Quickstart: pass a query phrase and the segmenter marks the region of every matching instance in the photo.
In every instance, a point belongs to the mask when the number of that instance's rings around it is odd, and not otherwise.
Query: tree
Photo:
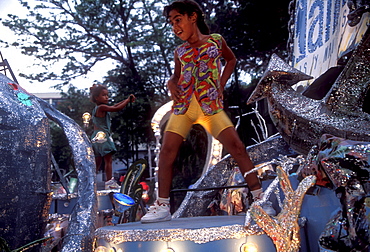
[[[78,89],[74,86],[70,86],[67,92],[61,92],[63,101],[57,104],[57,109],[71,118],[75,121],[82,127],[84,127],[83,123],[82,118],[83,113],[87,112],[91,114],[92,111],[95,106],[95,104],[90,101],[89,94],[86,90],[82,89]],[[87,130],[90,134],[92,130],[91,124]]]
[[[288,23],[290,16],[288,9],[291,0],[283,0],[279,1],[269,0],[262,1],[220,0],[215,0],[211,1],[205,0],[196,0],[204,8],[211,31],[222,34],[228,44],[235,54],[238,60],[237,72],[246,72],[257,78],[262,74],[273,52],[285,57],[287,52],[286,44],[289,36],[288,29]]]
[[[74,77],[85,74],[99,61],[110,59],[117,62],[117,67],[109,72],[104,83],[110,87],[113,100],[117,101],[132,93],[138,98],[134,105],[135,109],[135,116],[130,114],[128,109],[113,115],[113,128],[118,147],[122,147],[116,156],[122,160],[127,159],[137,149],[140,143],[149,143],[152,139],[150,120],[154,110],[169,99],[165,85],[166,80],[171,73],[171,65],[175,39],[166,39],[173,36],[161,13],[163,5],[167,2],[138,0],[123,1],[103,0],[82,0],[78,1],[58,0],[39,0],[36,6],[29,6],[26,0],[19,1],[30,10],[28,19],[21,19],[14,15],[10,15],[3,23],[25,40],[6,44],[20,47],[23,53],[35,57],[44,63],[66,62],[60,73],[46,71],[38,74],[25,76],[34,80],[41,81],[48,79],[61,80],[61,86],[72,82]],[[75,107],[75,95],[81,95],[73,89],[68,95],[70,99],[60,109],[78,122],[81,122],[81,111]]]
[[[92,124],[85,129],[82,120],[82,114],[86,112],[90,113],[95,105],[89,100],[89,96],[85,90],[80,90],[75,87],[71,86],[66,93],[62,93],[63,100],[57,104],[57,109],[71,118],[79,124],[85,130],[89,136],[93,131]],[[54,157],[60,168],[64,169],[68,172],[69,170],[73,170],[73,166],[72,153],[68,143],[68,141],[62,128],[54,122],[50,121],[51,137],[51,146]]]
[[[123,110],[112,114],[112,127],[113,137],[116,143],[118,151],[115,155],[115,157],[128,164],[130,158],[138,159],[138,149],[140,144],[145,144],[148,148],[154,141],[154,137],[151,128],[151,118],[154,113],[153,109],[156,108],[154,97],[155,97],[155,87],[140,85],[139,86],[131,76],[131,72],[126,69],[116,69],[109,72],[109,76],[104,80],[106,85],[111,87],[111,92],[116,95],[112,98],[112,103],[115,103],[127,98],[130,94],[134,94],[136,98],[135,103],[130,104]]]
[[[172,54],[172,44],[165,39],[172,36],[170,30],[164,25],[165,21],[161,14],[162,7],[165,2],[159,1],[131,0],[127,1],[101,0],[37,0],[38,4],[32,7],[24,0],[19,1],[30,10],[26,20],[11,14],[3,23],[23,39],[12,43],[2,41],[8,46],[16,46],[20,48],[23,54],[33,56],[40,60],[45,67],[45,72],[30,75],[25,77],[39,81],[50,79],[63,81],[61,84],[66,84],[76,77],[87,74],[97,62],[109,59],[116,61],[120,68],[124,67],[130,72],[136,83],[143,83],[143,78],[156,88],[157,94],[166,95],[165,81],[170,74],[169,52]],[[66,62],[60,73],[53,72],[47,64],[51,65],[61,61]]]
[[[162,14],[163,6],[170,1],[138,0],[120,1],[108,0],[36,0],[39,4],[32,7],[24,0],[18,0],[31,11],[26,19],[20,19],[15,15],[11,15],[2,23],[21,37],[20,41],[12,42],[4,42],[9,46],[18,46],[24,54],[37,57],[44,64],[48,63],[52,64],[65,59],[66,64],[59,73],[47,71],[26,77],[41,81],[48,79],[57,79],[67,83],[77,76],[86,74],[96,62],[111,59],[129,70],[137,83],[143,81],[155,88],[157,94],[167,97],[165,83],[171,73],[171,64],[175,45],[180,43],[173,35]],[[211,31],[221,33],[235,53],[238,59],[238,72],[245,71],[258,78],[265,68],[269,58],[274,51],[286,57],[286,42],[289,36],[287,27],[289,19],[288,7],[291,0],[276,1],[272,0],[262,1],[216,0],[211,1],[197,0],[203,7],[210,25]],[[164,102],[159,95],[159,102]]]
[[[15,42],[2,42],[9,46],[18,46],[24,54],[36,57],[46,66],[58,62],[66,62],[60,73],[49,71],[25,77],[40,81],[51,79],[60,80],[62,85],[72,82],[74,77],[86,74],[97,62],[109,59],[117,62],[117,67],[109,72],[104,82],[111,88],[113,99],[117,101],[133,92],[138,98],[134,105],[135,115],[129,115],[129,110],[124,110],[113,117],[113,129],[116,133],[118,145],[126,146],[126,153],[117,153],[121,159],[127,158],[129,147],[131,152],[138,147],[139,143],[149,143],[153,138],[150,126],[150,120],[157,108],[169,100],[165,83],[171,74],[174,48],[182,42],[175,38],[162,13],[163,6],[172,1],[162,0],[36,0],[38,4],[31,7],[26,0],[18,0],[30,10],[27,19],[21,19],[15,15],[11,15],[2,23],[16,33],[21,39]],[[205,0],[195,0],[203,7],[212,32],[218,32],[224,37],[237,56],[238,64],[228,92],[226,104],[239,105],[242,110],[247,110],[245,103],[248,94],[241,96],[243,84],[251,84],[241,77],[246,73],[250,74],[253,83],[262,74],[272,53],[276,52],[282,56],[286,55],[287,28],[289,17],[288,8],[290,0],[275,1]],[[118,135],[118,132],[126,132]]]

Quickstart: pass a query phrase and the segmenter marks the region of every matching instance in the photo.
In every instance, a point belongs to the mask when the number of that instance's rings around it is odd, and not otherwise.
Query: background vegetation
[[[37,63],[44,66],[45,71],[23,76],[36,81],[59,80],[58,87],[73,85],[65,94],[66,101],[58,108],[63,112],[81,124],[81,115],[86,111],[91,111],[93,106],[88,100],[88,90],[79,90],[73,87],[74,77],[86,75],[97,62],[108,60],[114,61],[117,65],[107,73],[104,82],[110,89],[113,103],[122,100],[132,93],[137,97],[137,102],[120,112],[113,115],[112,128],[118,149],[116,157],[124,162],[129,162],[129,158],[136,158],[139,145],[154,146],[154,139],[150,124],[152,116],[159,107],[169,100],[166,82],[172,72],[174,48],[182,42],[174,36],[162,13],[163,7],[173,1],[156,0],[36,0],[37,5],[30,5],[27,0],[19,0],[30,11],[27,19],[22,19],[15,15],[10,15],[1,22],[19,36],[17,41],[1,41],[4,46],[15,46],[25,54],[35,58]],[[235,123],[235,116],[245,113],[251,110],[245,103],[256,83],[266,67],[272,52],[287,58],[288,23],[290,16],[288,11],[290,0],[247,1],[243,0],[196,0],[204,9],[212,33],[221,33],[238,58],[238,64],[225,92],[225,108]],[[244,117],[239,133],[246,145],[254,144],[253,128],[248,128],[253,117]],[[59,72],[51,71],[51,65],[64,61],[64,66]],[[265,104],[262,100],[259,105],[260,112],[268,120]],[[66,155],[58,153],[59,162],[68,162]],[[63,141],[56,141],[55,153],[63,147]],[[274,133],[274,127],[268,122],[270,134]],[[238,106],[238,109],[229,109],[229,106]]]

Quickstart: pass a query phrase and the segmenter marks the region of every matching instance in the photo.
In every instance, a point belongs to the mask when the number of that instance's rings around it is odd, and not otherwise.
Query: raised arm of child
[[[127,99],[123,100],[122,101],[110,106],[110,105],[103,104],[99,105],[99,106],[96,113],[97,116],[100,117],[104,116],[105,112],[116,112],[121,110],[127,106],[130,102],[134,102],[136,99],[136,98],[132,93]]]

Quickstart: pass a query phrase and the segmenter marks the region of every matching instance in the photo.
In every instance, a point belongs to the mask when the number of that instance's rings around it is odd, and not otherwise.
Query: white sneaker
[[[110,180],[105,182],[105,190],[114,189],[119,189],[120,187],[114,178],[112,177]]]
[[[141,222],[144,223],[150,223],[166,221],[170,221],[172,217],[171,216],[170,209],[169,205],[165,204],[159,204],[158,201],[156,201],[153,206],[150,206],[148,212],[141,218]]]

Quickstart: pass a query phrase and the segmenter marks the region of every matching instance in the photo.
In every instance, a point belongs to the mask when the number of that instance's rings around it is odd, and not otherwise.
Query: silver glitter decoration
[[[63,252],[80,251],[91,251],[93,242],[94,233],[96,228],[97,212],[97,207],[95,163],[94,154],[89,138],[81,127],[74,121],[56,109],[51,105],[41,99],[36,98],[38,102],[48,117],[62,127],[67,138],[73,154],[74,165],[78,175],[78,191],[77,189],[78,198],[76,205],[71,215],[67,234],[63,242]]]
[[[261,206],[262,205],[268,200],[273,192],[274,192],[279,204],[279,206],[282,210],[284,206],[280,197],[280,191],[278,186],[281,178],[277,177],[269,184],[269,185],[264,192],[263,198],[260,200],[252,203],[255,205]],[[269,163],[273,163],[277,165],[281,169],[283,169],[284,173],[290,174],[289,173],[295,164],[300,163],[304,161],[304,159],[301,155],[295,158],[279,155],[279,157],[269,162]],[[247,211],[245,221],[245,227],[248,228],[252,225],[252,217],[250,211]],[[257,169],[261,167],[263,166],[259,166]]]
[[[50,136],[48,119],[34,96],[21,89],[18,85],[4,75],[0,74],[0,160],[0,172],[1,176],[0,191],[0,235],[9,245],[11,250],[20,247],[43,237],[48,216],[51,200],[51,189],[50,184],[51,180],[50,167]]]
[[[323,135],[318,145],[311,154],[310,160],[303,167],[300,172],[304,176],[310,174],[317,173],[322,178],[326,178],[336,190],[337,195],[343,207],[334,214],[332,219],[328,222],[320,238],[320,242],[321,246],[328,249],[345,251],[363,251],[369,244],[370,239],[369,232],[370,223],[367,217],[369,213],[365,206],[365,202],[370,194],[370,142],[363,142],[353,141],[329,135]]]
[[[173,218],[187,217],[202,216],[206,215],[207,206],[211,203],[218,191],[219,190],[207,190],[203,191],[189,191],[177,211],[173,214]],[[280,155],[291,155],[296,153],[290,149],[286,142],[279,136],[275,136],[264,141],[264,142],[248,147],[247,150],[252,161],[256,165],[266,162]],[[231,156],[227,154],[220,162],[213,166],[194,184],[193,188],[197,189],[213,187],[220,187],[225,185],[235,165],[235,162]]]
[[[312,175],[305,178],[299,183],[298,188],[294,191],[291,186],[288,176],[284,170],[280,167],[278,167],[277,172],[280,184],[285,196],[282,211],[275,217],[267,215],[260,205],[253,203],[249,211],[252,217],[256,222],[266,233],[272,240],[276,247],[277,251],[286,252],[294,252],[299,251],[300,245],[300,240],[298,219],[303,199],[307,190],[315,184],[316,177]]]
[[[269,105],[270,115],[276,127],[284,139],[287,141],[291,148],[301,154],[307,155],[312,146],[318,143],[319,138],[324,134],[331,134],[340,137],[356,141],[370,141],[370,115],[362,111],[362,107],[365,95],[369,87],[370,79],[370,56],[369,52],[370,44],[370,39],[368,30],[358,46],[341,74],[336,81],[327,95],[321,100],[314,100],[304,96],[292,89],[290,85],[296,81],[309,78],[297,70],[294,72],[288,64],[283,64],[281,59],[276,56],[273,56],[264,75],[256,89],[249,99],[249,103],[256,101],[261,98],[267,97]]]
[[[271,92],[271,82],[276,82],[288,85],[294,85],[300,81],[312,79],[312,77],[292,67],[281,59],[280,57],[275,54],[273,54],[271,58],[267,68],[264,73],[257,85],[256,89],[252,93],[247,102],[247,104],[251,104],[269,96]]]
[[[252,235],[260,235],[264,232],[256,225],[252,226],[250,229],[246,230],[243,225],[234,224],[215,227],[211,224],[207,228],[207,224],[201,225],[206,227],[195,228],[191,228],[187,226],[183,228],[177,228],[178,225],[174,224],[177,221],[172,221],[172,225],[176,227],[169,228],[168,226],[163,227],[158,222],[155,228],[145,228],[144,224],[143,229],[139,228],[141,226],[134,226],[132,230],[118,227],[120,226],[109,226],[97,229],[95,235],[97,239],[102,239],[111,244],[120,244],[124,242],[136,242],[159,241],[163,242],[186,241],[191,241],[199,244],[226,239],[238,239]],[[214,217],[208,217],[202,218],[203,223],[216,223],[218,219],[225,217],[216,216]],[[194,217],[192,221],[193,223],[197,222],[198,217]]]

